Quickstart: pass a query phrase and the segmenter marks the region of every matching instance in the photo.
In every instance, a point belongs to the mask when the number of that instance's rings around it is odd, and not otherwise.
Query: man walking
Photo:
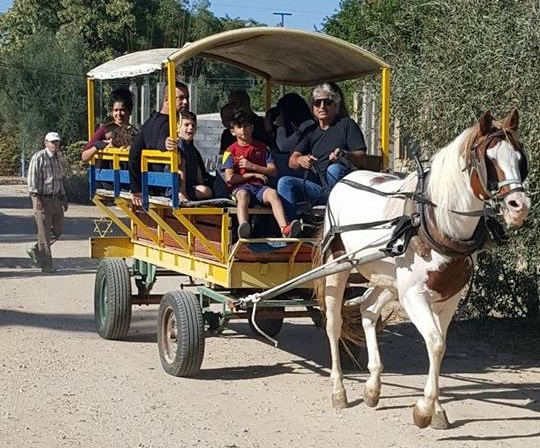
[[[37,226],[37,243],[27,252],[35,266],[40,266],[43,273],[55,272],[52,261],[51,246],[61,235],[63,231],[64,212],[68,210],[68,205],[63,182],[63,161],[59,151],[61,138],[57,132],[49,132],[45,137],[45,148],[35,153],[30,162],[27,179],[29,191],[32,201],[33,211]]]

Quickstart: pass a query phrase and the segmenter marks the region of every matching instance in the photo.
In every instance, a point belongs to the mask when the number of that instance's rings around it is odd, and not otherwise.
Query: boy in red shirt
[[[268,178],[276,175],[277,171],[276,166],[268,149],[264,143],[254,140],[252,134],[254,129],[251,116],[242,110],[237,110],[231,119],[229,127],[232,135],[236,137],[236,142],[227,148],[223,156],[223,167],[225,171],[225,180],[232,190],[232,194],[236,199],[239,225],[237,234],[241,238],[249,238],[251,234],[251,229],[248,219],[248,208],[251,202],[258,203],[271,206],[275,218],[281,230],[283,237],[296,237],[300,230],[300,223],[297,219],[287,223],[282,203],[275,189],[271,188],[266,185]]]

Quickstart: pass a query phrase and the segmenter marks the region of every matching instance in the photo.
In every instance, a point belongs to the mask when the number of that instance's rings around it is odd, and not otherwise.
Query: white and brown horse
[[[371,407],[377,406],[380,396],[382,365],[377,343],[376,324],[383,307],[391,301],[398,300],[425,341],[429,359],[429,372],[423,395],[414,406],[414,421],[418,427],[447,428],[448,421],[439,401],[439,374],[448,326],[473,270],[474,254],[485,246],[485,224],[483,213],[488,202],[497,204],[508,227],[520,227],[528,215],[530,203],[522,184],[527,172],[527,158],[517,138],[518,112],[513,110],[503,121],[495,121],[489,112],[484,113],[477,124],[465,130],[456,139],[433,156],[428,176],[420,179],[424,183],[422,207],[409,193],[408,199],[373,194],[372,188],[382,192],[415,191],[420,176],[412,174],[404,180],[388,175],[366,171],[354,171],[334,187],[328,201],[323,235],[333,234],[336,228],[346,230],[336,235],[320,258],[321,262],[328,262],[348,252],[357,259],[383,248],[390,238],[393,228],[383,225],[368,229],[354,230],[355,223],[381,222],[408,213],[422,222],[417,235],[402,255],[389,257],[359,265],[355,269],[369,281],[371,286],[359,300],[367,348],[369,376],[364,388],[364,402]],[[346,407],[347,403],[339,357],[338,340],[345,332],[348,323],[342,316],[343,296],[350,270],[325,277],[319,291],[323,291],[332,361],[331,377],[333,384],[332,400],[334,407]],[[361,184],[367,188],[354,188]]]

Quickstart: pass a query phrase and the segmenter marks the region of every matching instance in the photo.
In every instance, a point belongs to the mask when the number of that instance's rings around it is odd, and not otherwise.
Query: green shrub
[[[82,171],[86,169],[86,165],[81,159],[81,153],[84,146],[87,142],[85,141],[77,141],[67,145],[62,148],[62,153],[65,160],[70,169],[71,170],[77,172]]]
[[[2,131],[0,134],[0,175],[7,176],[12,176],[20,174],[20,149],[16,143],[16,139]]]
[[[68,199],[69,203],[86,204],[90,204],[89,194],[88,177],[86,171],[80,171],[78,172],[72,172],[64,177],[64,185]]]

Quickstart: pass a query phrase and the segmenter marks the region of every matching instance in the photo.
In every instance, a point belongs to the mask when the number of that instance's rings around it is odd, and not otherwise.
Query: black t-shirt
[[[304,155],[310,154],[317,158],[317,167],[321,173],[326,172],[329,162],[329,154],[337,148],[347,151],[366,149],[363,133],[357,124],[350,117],[342,117],[335,120],[328,129],[324,130],[318,125],[308,128],[301,138],[295,150],[300,152]]]
[[[160,112],[155,112],[143,125],[140,131],[137,135],[129,153],[129,161],[130,183],[131,192],[136,193],[141,192],[141,154],[143,149],[153,149],[166,150],[165,141],[169,134],[169,116]]]
[[[200,153],[193,143],[180,139],[180,148],[182,157],[184,157],[184,167],[186,175],[186,186],[188,189],[196,185],[200,184],[198,177],[198,172],[200,171],[204,181],[207,173],[205,167],[204,162]]]

